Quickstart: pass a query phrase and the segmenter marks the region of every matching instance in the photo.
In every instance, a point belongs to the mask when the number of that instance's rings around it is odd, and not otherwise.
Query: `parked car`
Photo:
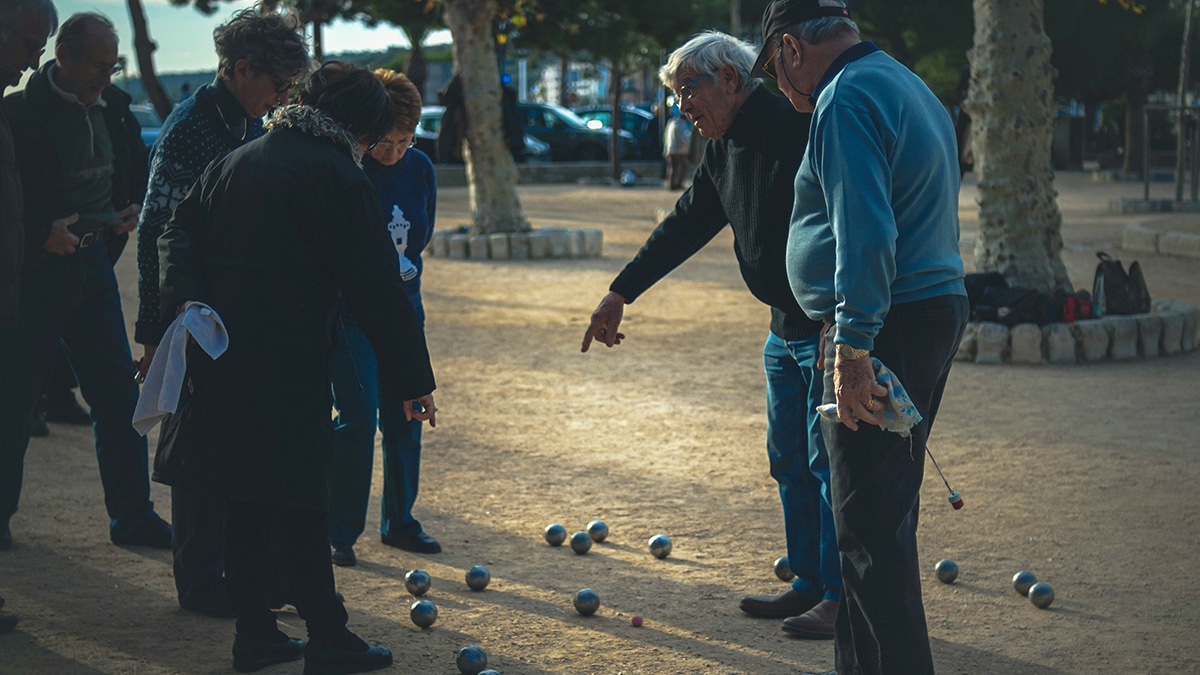
[[[637,145],[637,157],[641,159],[653,159],[661,156],[662,140],[656,118],[651,112],[636,107],[624,106],[621,111],[620,128],[633,136]],[[572,110],[592,128],[613,127],[611,106],[591,106]]]
[[[141,128],[141,137],[144,144],[148,147],[152,147],[157,139],[163,122],[152,105],[146,104],[139,104],[135,105],[131,105],[130,109]]]
[[[415,147],[426,153],[433,161],[438,161],[437,144],[438,133],[444,113],[444,107],[436,105],[422,107],[421,115],[414,135]],[[521,156],[515,158],[517,162],[528,161],[549,161],[551,149],[550,145],[526,133],[524,137],[525,143],[525,149]]]
[[[555,161],[600,161],[608,159],[611,128],[588,128],[587,123],[574,113],[560,105],[540,103],[519,103],[518,109],[527,134],[534,136],[550,144],[551,158]],[[632,134],[620,129],[619,134],[622,159],[631,159],[636,155],[637,147]]]

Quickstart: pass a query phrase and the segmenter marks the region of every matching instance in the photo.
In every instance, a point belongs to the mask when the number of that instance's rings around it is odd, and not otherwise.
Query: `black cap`
[[[850,18],[849,8],[837,6],[822,6],[821,0],[773,0],[764,11],[762,26],[763,46],[751,72],[752,77],[769,77],[762,66],[773,56],[774,50],[770,49],[772,39],[788,28],[802,22],[823,17],[841,17]]]

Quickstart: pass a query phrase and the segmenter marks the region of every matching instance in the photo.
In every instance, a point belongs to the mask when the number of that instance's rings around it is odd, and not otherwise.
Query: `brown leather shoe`
[[[739,607],[742,611],[752,616],[763,618],[784,618],[797,616],[810,610],[818,603],[818,599],[810,598],[793,589],[776,596],[746,596],[740,602]]]
[[[788,618],[782,623],[782,630],[797,637],[808,639],[834,639],[835,624],[838,613],[838,602],[833,600],[825,599],[816,604],[813,608],[801,615]]]

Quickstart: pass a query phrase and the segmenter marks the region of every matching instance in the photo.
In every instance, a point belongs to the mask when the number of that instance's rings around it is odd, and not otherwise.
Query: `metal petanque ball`
[[[426,598],[413,603],[410,608],[410,618],[419,628],[427,628],[432,625],[436,621],[438,614],[438,610],[435,604]]]
[[[773,564],[774,573],[781,581],[788,582],[792,581],[795,577],[794,573],[790,568],[789,557],[785,555],[776,559]]]
[[[1021,570],[1013,576],[1012,583],[1014,590],[1020,595],[1027,596],[1030,588],[1033,584],[1037,583],[1037,579],[1034,574],[1026,570]]]
[[[488,670],[480,671],[479,675],[502,675],[498,671],[491,669],[486,669]]]
[[[560,546],[566,541],[567,535],[565,527],[560,524],[555,523],[546,527],[544,531],[544,537],[548,544],[552,546]]]
[[[480,646],[470,645],[460,649],[456,653],[456,664],[460,672],[464,675],[480,675],[487,667],[487,656],[485,651]]]
[[[479,565],[475,565],[467,571],[465,577],[466,583],[472,590],[481,591],[485,589],[490,582],[490,574],[486,567]]]
[[[585,616],[590,616],[596,612],[600,606],[600,599],[597,593],[593,590],[589,588],[584,588],[577,592],[574,597],[573,602],[575,608],[580,615]]]
[[[651,538],[648,543],[650,551],[654,557],[661,559],[668,557],[672,550],[672,544],[669,538],[665,535],[659,534]]]
[[[1044,609],[1050,606],[1055,599],[1055,595],[1051,586],[1044,582],[1038,582],[1030,586],[1027,593],[1028,597],[1033,604],[1040,609]]]
[[[609,533],[609,528],[602,520],[594,520],[587,524],[586,530],[588,535],[597,543],[603,542],[607,537]]]
[[[416,569],[409,572],[405,575],[405,587],[413,596],[421,596],[425,594],[431,586],[431,578],[429,574],[423,570]]]
[[[586,532],[582,531],[578,531],[571,536],[570,541],[570,545],[576,554],[582,555],[588,552],[592,546],[593,541],[591,536]]]
[[[953,560],[947,559],[943,559],[938,562],[935,567],[935,574],[938,580],[946,584],[950,584],[954,582],[958,576],[959,570],[958,566]]]

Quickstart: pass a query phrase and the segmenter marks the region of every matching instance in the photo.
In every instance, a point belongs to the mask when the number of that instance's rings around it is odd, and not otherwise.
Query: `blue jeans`
[[[111,529],[124,521],[134,522],[151,511],[147,440],[138,435],[130,423],[139,394],[115,276],[104,245],[95,245],[65,256],[39,253],[27,261],[22,280],[19,324],[0,333],[0,521],[8,518],[17,510],[22,484],[23,461],[29,438],[29,419],[58,352],[62,340],[80,386],[80,392],[91,409],[96,452]]]
[[[792,588],[809,597],[836,600],[840,598],[841,578],[829,487],[829,464],[816,407],[821,402],[824,384],[816,365],[821,334],[798,340],[785,340],[770,332],[765,345],[763,355],[767,386],[767,447],[771,475],[778,483],[783,508],[789,565],[796,576]]]
[[[404,537],[421,532],[421,525],[410,512],[418,494],[422,422],[405,420],[402,400],[380,390],[376,357],[370,343],[351,315],[343,309],[336,324],[337,335],[331,373],[334,402],[337,412],[334,424],[334,448],[330,486],[329,535],[331,543],[353,545],[364,530],[373,470],[376,424],[382,432],[384,482],[380,534]],[[420,296],[409,297],[420,318],[424,317]]]

